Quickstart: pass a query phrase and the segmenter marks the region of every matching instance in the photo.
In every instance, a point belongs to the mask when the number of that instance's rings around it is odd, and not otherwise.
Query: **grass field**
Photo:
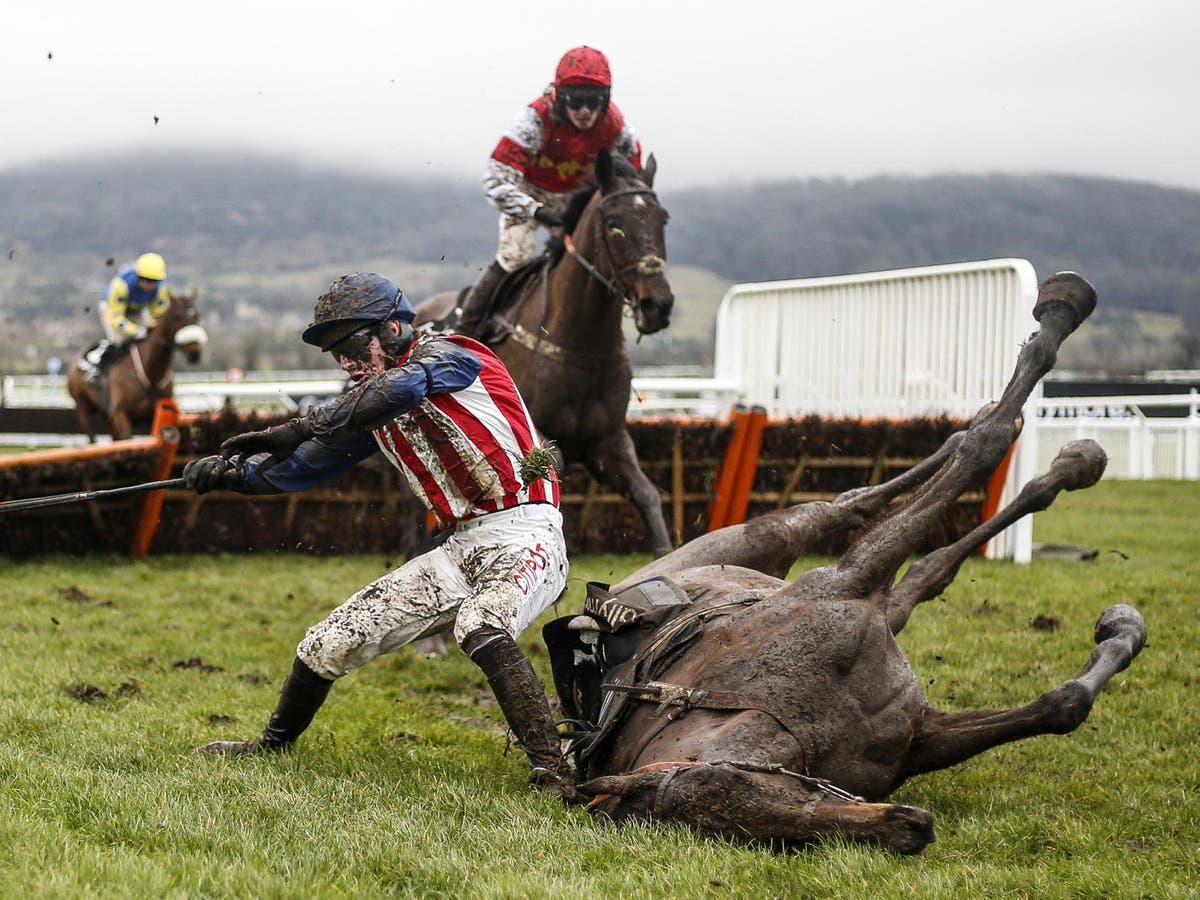
[[[456,650],[446,660],[420,660],[408,649],[381,659],[339,682],[309,733],[288,756],[230,761],[199,757],[193,748],[212,739],[252,737],[260,730],[305,627],[392,562],[379,557],[315,558],[305,556],[109,558],[2,561],[4,598],[0,610],[0,895],[6,897],[309,897],[438,896],[533,897],[1191,897],[1200,883],[1200,717],[1191,703],[1197,682],[1200,484],[1104,482],[1089,491],[1070,494],[1036,520],[1037,541],[1092,545],[1100,554],[1088,563],[1036,558],[1029,567],[973,559],[942,598],[919,609],[900,641],[935,705],[953,709],[1022,704],[1077,673],[1091,651],[1094,619],[1111,602],[1132,602],[1148,620],[1150,643],[1129,669],[1115,678],[1078,732],[1007,745],[961,766],[907,783],[893,799],[932,810],[939,838],[920,858],[900,858],[836,842],[784,855],[699,838],[680,828],[611,828],[527,790],[520,751],[504,754],[501,719],[480,673]],[[573,562],[573,586],[563,609],[576,608],[584,579],[615,581],[640,559],[584,556]],[[534,628],[522,638],[545,679],[550,674]],[[1039,614],[1061,622],[1055,631],[1030,627]]]

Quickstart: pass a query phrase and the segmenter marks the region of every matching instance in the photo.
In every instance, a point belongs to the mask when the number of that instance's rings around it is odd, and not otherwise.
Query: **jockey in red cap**
[[[483,182],[488,199],[500,211],[499,248],[495,259],[480,277],[464,301],[458,331],[475,336],[491,305],[492,296],[505,274],[536,257],[535,231],[538,225],[552,228],[561,224],[561,216],[571,192],[592,181],[596,156],[602,147],[626,157],[640,171],[642,149],[633,129],[610,98],[612,79],[608,58],[595,48],[580,46],[567,51],[559,61],[553,81],[539,97],[522,110],[493,150]]]

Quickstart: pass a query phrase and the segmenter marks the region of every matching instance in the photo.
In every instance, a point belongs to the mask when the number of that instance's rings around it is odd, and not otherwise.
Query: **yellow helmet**
[[[138,257],[135,264],[135,273],[140,278],[157,281],[163,281],[166,277],[166,266],[163,257],[157,253],[147,252]]]

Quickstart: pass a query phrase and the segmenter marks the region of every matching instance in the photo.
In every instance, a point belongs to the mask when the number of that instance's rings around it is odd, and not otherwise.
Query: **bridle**
[[[134,344],[130,349],[130,355],[136,377],[145,390],[163,390],[173,377],[169,365],[162,379],[156,384],[151,384],[142,359],[140,349],[140,344]],[[147,337],[147,342],[156,342],[168,345],[168,353],[173,352],[175,344],[173,338],[168,338],[158,333],[158,328],[152,329]],[[174,334],[186,327],[193,325],[198,325],[199,319],[194,307],[188,309],[183,323],[176,328]]]
[[[549,340],[544,321],[548,312],[548,274],[554,263],[545,259],[541,282],[542,326],[533,334],[517,321],[507,329],[513,341],[530,351],[561,363],[568,363],[586,369],[602,369],[619,350],[594,353],[579,349],[568,350]],[[619,298],[622,306],[632,316],[636,316],[639,300],[625,280],[627,273],[635,268],[644,275],[662,274],[664,259],[651,255],[644,256],[616,270],[614,279],[607,276],[578,250],[569,234],[563,234],[563,243],[566,251],[589,275],[603,285],[610,296]],[[655,195],[653,190],[646,188],[627,188],[603,195],[597,203],[600,219],[601,239],[606,254],[616,268],[616,260],[603,219],[604,203],[615,197],[633,195]]]
[[[626,275],[632,270],[637,270],[639,274],[646,275],[661,274],[665,261],[660,257],[652,255],[645,255],[615,271],[615,281],[602,273],[596,266],[579,252],[569,234],[564,234],[563,239],[566,252],[593,277],[605,286],[611,296],[620,298],[622,305],[632,312],[637,308],[638,300],[625,280]],[[647,195],[656,197],[655,192],[648,188],[629,188],[616,191],[602,196],[598,203],[598,207],[601,214],[601,239],[609,259],[615,263],[616,259],[610,241],[608,229],[603,226],[604,204],[617,197],[635,195]]]

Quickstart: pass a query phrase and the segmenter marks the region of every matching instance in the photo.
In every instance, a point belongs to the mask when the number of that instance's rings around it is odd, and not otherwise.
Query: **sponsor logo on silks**
[[[543,154],[538,157],[535,163],[538,168],[545,169],[554,169],[560,178],[568,179],[581,174],[589,177],[594,174],[594,164],[588,163],[581,163],[575,160],[568,160],[557,162],[547,155]]]
[[[527,595],[544,580],[543,574],[550,566],[550,555],[540,543],[532,549],[513,574],[513,581],[523,595]]]

